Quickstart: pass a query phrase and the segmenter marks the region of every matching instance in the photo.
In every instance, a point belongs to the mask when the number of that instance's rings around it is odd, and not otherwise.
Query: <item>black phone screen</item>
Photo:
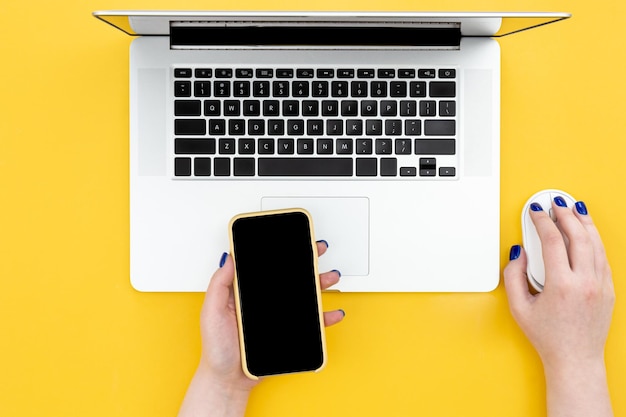
[[[316,277],[310,225],[307,214],[299,212],[289,212],[235,219],[232,225],[233,255],[235,260],[245,356],[248,370],[252,375],[259,376],[316,370],[324,364],[324,352],[316,283]]]

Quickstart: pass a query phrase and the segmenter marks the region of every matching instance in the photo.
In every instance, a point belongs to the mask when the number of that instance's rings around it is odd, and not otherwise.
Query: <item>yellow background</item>
[[[0,410],[1,416],[175,416],[199,356],[198,318],[203,294],[144,294],[133,291],[129,282],[128,70],[128,49],[131,38],[91,17],[93,9],[228,9],[236,6],[216,1],[115,0],[107,1],[64,0],[60,2],[4,0],[0,3]],[[602,233],[613,269],[618,300],[605,354],[616,416],[626,416],[626,344],[626,255],[626,201],[625,46],[626,3],[619,1],[407,1],[340,1],[244,0],[235,5],[240,9],[552,11],[572,12],[573,19],[502,39],[502,136],[501,260],[505,266],[510,245],[521,242],[520,211],[526,199],[541,188],[561,188],[586,202]],[[345,322],[328,330],[329,365],[321,374],[279,377],[265,381],[252,392],[248,416],[543,416],[545,399],[542,367],[535,353],[510,316],[503,285],[487,294],[324,294],[326,309],[343,308],[348,313]],[[206,255],[217,266],[220,253]]]

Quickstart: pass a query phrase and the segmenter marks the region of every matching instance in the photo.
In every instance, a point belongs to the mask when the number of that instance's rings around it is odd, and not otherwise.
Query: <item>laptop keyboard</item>
[[[280,67],[185,67],[172,68],[174,128],[174,177],[179,178],[216,179],[229,178],[252,179],[301,178],[343,178],[366,179],[379,178],[400,180],[453,179],[458,176],[457,109],[458,78],[456,68],[382,68],[354,67],[350,68]]]

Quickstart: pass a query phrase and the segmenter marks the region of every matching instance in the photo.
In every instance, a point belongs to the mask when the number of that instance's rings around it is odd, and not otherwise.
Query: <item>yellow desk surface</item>
[[[172,416],[176,413],[198,359],[200,346],[198,320],[203,294],[145,294],[134,291],[129,284],[128,57],[130,38],[90,16],[93,9],[227,9],[234,6],[218,1],[113,0],[109,1],[68,0],[59,2],[3,0],[0,9],[0,416]],[[495,0],[422,2],[395,0],[390,2],[322,0],[316,3],[281,0],[237,2],[239,9],[395,10],[564,11],[574,14],[570,20],[502,39],[501,261],[505,266],[510,245],[521,242],[520,211],[526,199],[541,188],[561,188],[586,202],[603,236],[614,273],[617,302],[605,355],[616,416],[626,416],[626,241],[626,105],[625,2]],[[326,309],[344,308],[348,315],[343,323],[328,330],[329,365],[322,373],[271,378],[253,390],[247,416],[544,416],[544,375],[538,357],[510,316],[502,284],[494,292],[478,294],[324,294]]]

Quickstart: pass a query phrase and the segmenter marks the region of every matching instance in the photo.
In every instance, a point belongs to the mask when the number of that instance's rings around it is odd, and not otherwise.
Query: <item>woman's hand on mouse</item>
[[[209,415],[216,416],[243,416],[250,391],[259,382],[247,378],[242,371],[239,341],[233,289],[234,273],[234,265],[230,256],[225,253],[220,260],[220,267],[213,275],[206,293],[200,319],[202,342],[202,349],[200,363],[189,387],[179,413],[179,417],[184,416]],[[337,270],[320,274],[320,287],[325,290],[339,281],[341,275]],[[345,314],[342,309],[324,313],[325,326],[330,326],[342,320]],[[324,240],[316,243],[319,256],[326,252],[328,245]]]
[[[531,211],[530,215],[541,241],[546,274],[543,292],[534,295],[528,289],[526,273],[526,254],[520,246],[514,246],[511,250],[511,260],[504,270],[504,281],[512,315],[537,351],[544,366],[548,391],[548,415],[592,415],[599,416],[612,415],[606,380],[604,361],[604,349],[610,325],[615,296],[610,268],[600,236],[584,204],[578,201],[575,208],[562,207],[560,204],[551,204],[556,217],[555,223],[544,210]]]

